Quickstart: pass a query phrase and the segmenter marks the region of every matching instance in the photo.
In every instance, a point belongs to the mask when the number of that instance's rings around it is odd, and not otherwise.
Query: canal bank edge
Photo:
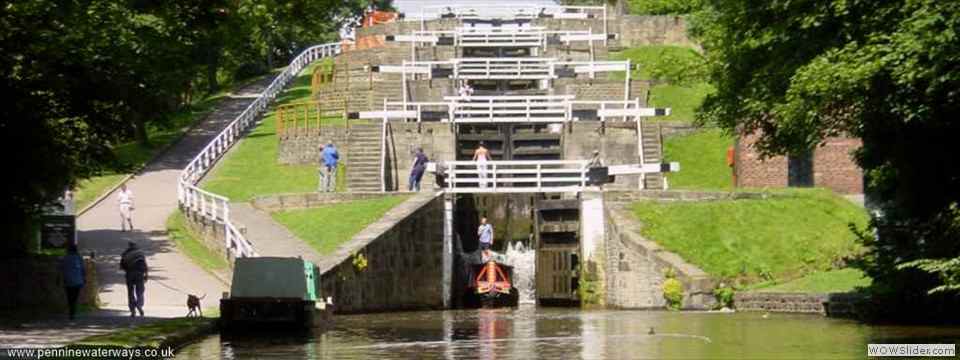
[[[104,334],[91,336],[70,344],[68,348],[76,348],[114,346],[130,348],[146,346],[150,347],[179,349],[216,332],[218,328],[218,318],[209,317],[201,318],[182,318],[166,319],[145,323],[141,325]]]
[[[699,268],[685,261],[679,256],[664,249],[654,242],[643,238],[640,234],[641,224],[624,208],[622,203],[610,201],[606,208],[609,229],[606,234],[607,272],[605,299],[608,306],[619,308],[665,308],[667,304],[663,296],[662,284],[666,279],[667,272],[672,272],[683,285],[683,299],[681,308],[687,310],[708,310],[715,307],[716,301],[713,293],[717,281]]]

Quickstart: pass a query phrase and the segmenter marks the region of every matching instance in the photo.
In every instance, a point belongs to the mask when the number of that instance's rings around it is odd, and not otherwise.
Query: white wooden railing
[[[418,15],[405,15],[404,21],[420,21],[420,30],[426,30],[426,21],[443,18],[470,19],[478,20],[489,19],[505,19],[509,20],[520,19],[552,18],[561,19],[584,19],[593,18],[602,20],[603,32],[607,33],[608,23],[606,6],[568,6],[533,4],[504,4],[500,3],[492,4],[487,4],[476,2],[470,3],[454,3],[443,5],[432,5],[423,7]]]
[[[457,58],[444,61],[404,61],[399,65],[379,65],[376,71],[386,73],[402,73],[405,79],[412,79],[419,74],[426,78],[432,78],[434,68],[448,68],[452,73],[448,76],[455,80],[514,80],[518,79],[537,80],[546,80],[558,78],[558,73],[564,69],[572,70],[574,74],[586,74],[593,79],[598,72],[627,72],[625,84],[629,84],[629,72],[631,65],[630,60],[620,61],[561,61],[551,58],[528,57],[518,58]]]
[[[557,192],[580,191],[587,187],[587,160],[537,160],[535,161],[488,161],[484,162],[468,161],[451,161],[443,162],[443,170],[446,186],[444,190],[448,192],[459,193],[508,192]]]
[[[568,45],[580,41],[589,42],[591,46],[596,41],[605,41],[609,36],[604,33],[594,33],[590,30],[547,30],[542,27],[513,27],[503,26],[489,28],[460,27],[455,30],[436,30],[414,31],[407,35],[398,35],[391,37],[392,41],[405,42],[410,42],[417,45],[426,45],[435,46],[439,43],[441,38],[452,38],[453,45],[461,47],[533,47],[546,48],[548,37],[554,37],[561,42]]]
[[[425,111],[446,112],[446,117],[438,120],[443,122],[470,123],[550,123],[576,121],[581,120],[576,111],[591,110],[596,113],[596,119],[602,122],[613,121],[638,121],[643,117],[665,116],[670,114],[670,108],[648,108],[641,105],[640,99],[596,101],[574,100],[572,95],[533,95],[529,96],[459,96],[445,97],[443,102],[384,102],[382,111],[369,111],[356,113],[356,118],[367,119],[400,120],[422,122]]]
[[[280,94],[286,85],[300,73],[307,65],[319,59],[336,55],[341,51],[339,42],[310,47],[299,54],[239,116],[230,123],[203,148],[181,172],[177,185],[179,206],[185,211],[214,223],[223,224],[226,250],[234,257],[246,257],[257,256],[254,246],[230,221],[229,199],[199,188],[198,183],[215,164],[242,136],[246,130],[253,126],[272,101]]]

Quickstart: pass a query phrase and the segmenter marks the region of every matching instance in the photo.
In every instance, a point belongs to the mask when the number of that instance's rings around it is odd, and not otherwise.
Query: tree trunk
[[[212,94],[217,92],[219,90],[219,86],[217,78],[217,73],[218,67],[217,60],[212,60],[207,66],[208,93]]]
[[[145,146],[149,144],[149,136],[147,130],[147,126],[144,120],[144,117],[139,114],[135,114],[133,117],[134,122],[135,138],[138,143]]]

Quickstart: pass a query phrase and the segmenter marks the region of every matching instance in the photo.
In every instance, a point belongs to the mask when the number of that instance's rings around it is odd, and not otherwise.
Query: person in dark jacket
[[[69,319],[73,320],[76,315],[77,303],[80,291],[85,284],[85,270],[83,260],[79,254],[75,244],[70,244],[67,249],[67,253],[63,258],[61,262],[61,268],[69,312]]]
[[[144,316],[143,308],[144,304],[145,283],[148,277],[148,268],[144,253],[138,248],[137,244],[131,241],[121,257],[120,267],[125,271],[125,276],[128,295],[128,304],[130,311],[132,317],[136,316],[136,311],[139,311],[140,317]]]
[[[415,152],[414,159],[409,179],[409,191],[420,191],[420,183],[426,169],[426,165],[429,160],[423,152],[423,149],[418,147]]]

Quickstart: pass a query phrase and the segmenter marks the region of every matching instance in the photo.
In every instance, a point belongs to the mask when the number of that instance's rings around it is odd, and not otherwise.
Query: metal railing
[[[224,228],[225,246],[230,254],[235,257],[246,257],[257,256],[254,246],[230,221],[229,198],[198,188],[197,184],[202,178],[229,149],[241,138],[245,131],[255,124],[258,118],[268,107],[271,102],[282,92],[283,88],[307,66],[315,60],[336,55],[341,52],[339,42],[310,47],[299,54],[239,116],[230,123],[203,148],[181,172],[177,185],[179,206],[184,210],[212,222],[223,224]]]

